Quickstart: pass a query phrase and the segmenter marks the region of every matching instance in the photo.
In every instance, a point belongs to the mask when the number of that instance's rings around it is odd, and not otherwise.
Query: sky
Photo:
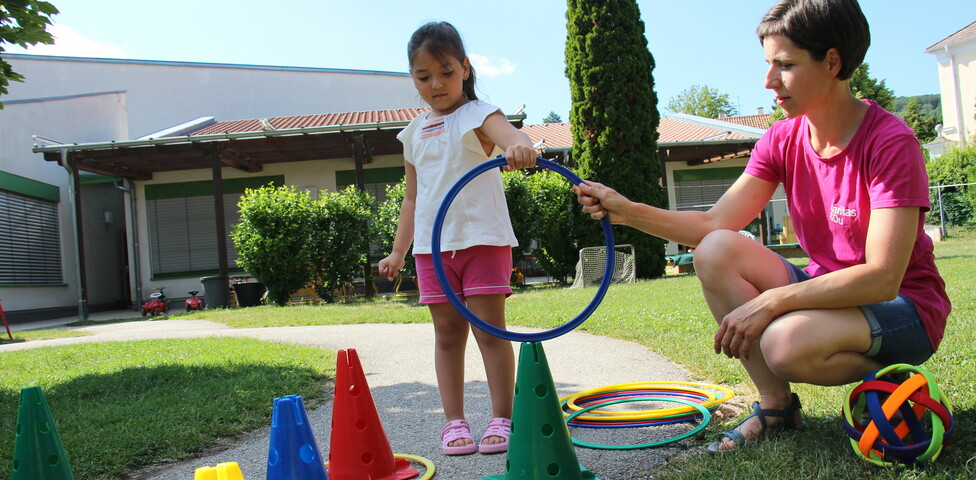
[[[510,114],[524,104],[528,124],[538,124],[551,110],[568,122],[571,103],[569,84],[565,76],[566,0],[518,0],[417,2],[398,0],[284,0],[277,2],[246,0],[96,0],[49,0],[62,12],[53,17],[56,44],[23,49],[17,46],[5,46],[10,53],[347,69],[398,72],[407,72],[406,44],[412,32],[426,21],[446,20],[458,27],[476,70],[478,96]],[[774,0],[638,0],[649,48],[656,62],[653,72],[659,108],[665,113],[669,100],[694,85],[705,85],[727,95],[742,115],[755,114],[760,107],[770,114],[774,96],[762,87],[766,66],[754,29]],[[924,53],[925,49],[976,20],[976,0],[860,0],[871,28],[872,44],[865,59],[871,76],[886,83],[898,97],[939,93],[936,55]]]

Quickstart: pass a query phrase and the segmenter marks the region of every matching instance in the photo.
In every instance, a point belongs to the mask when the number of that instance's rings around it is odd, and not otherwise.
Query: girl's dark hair
[[[800,48],[809,51],[814,60],[821,62],[830,48],[837,48],[843,62],[838,77],[842,80],[849,79],[857,67],[862,63],[870,43],[870,33],[868,23],[862,12],[857,0],[780,0],[767,12],[757,28],[760,44],[768,36],[777,34],[784,35]]]
[[[439,60],[444,61],[447,56],[453,57],[463,64],[465,58],[467,58],[463,42],[458,31],[450,23],[441,21],[428,23],[420,27],[412,34],[407,46],[409,63],[412,66],[416,54],[421,50],[425,50]],[[462,88],[466,98],[470,100],[476,100],[475,87],[475,72],[473,66],[469,66],[469,77],[463,81]]]

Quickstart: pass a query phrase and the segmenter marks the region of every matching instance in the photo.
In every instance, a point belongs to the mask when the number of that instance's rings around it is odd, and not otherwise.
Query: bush
[[[264,285],[268,291],[268,298],[273,304],[284,305],[288,301],[290,294],[303,287],[311,276],[311,264],[308,260],[312,255],[310,239],[313,234],[309,220],[317,208],[307,191],[298,191],[294,186],[266,187],[257,189],[247,189],[238,204],[240,211],[240,221],[231,232],[238,254],[237,264]]]
[[[372,195],[350,186],[343,191],[324,193],[322,198],[316,202],[311,221],[310,251],[313,256],[307,260],[311,265],[313,275],[311,279],[320,295],[328,303],[334,302],[333,292],[344,284],[352,282],[356,277],[364,276],[370,237],[368,222],[375,210],[375,201]]]
[[[525,256],[525,252],[530,251],[532,242],[535,237],[535,224],[537,219],[533,211],[532,188],[526,170],[503,171],[502,176],[506,201],[511,221],[519,246],[513,249],[513,265],[517,266],[521,264]]]
[[[570,184],[562,175],[551,171],[543,171],[528,177],[531,195],[531,204],[532,234],[539,242],[539,247],[533,250],[533,254],[542,269],[550,276],[564,282],[567,277],[575,274],[575,265],[578,259],[578,240],[575,234],[577,221],[582,214]]]
[[[298,191],[294,186],[249,188],[239,202],[241,219],[231,234],[238,251],[238,265],[266,286],[270,303],[286,305],[292,293],[311,283],[317,287],[317,291],[328,303],[334,300],[332,293],[335,289],[363,274],[370,233],[366,224],[373,212],[373,197],[367,193],[360,192],[351,187],[340,192],[324,193],[320,200],[312,200],[307,191]]]
[[[392,251],[399,222],[401,208],[406,189],[406,182],[402,181],[396,184],[386,186],[386,200],[378,205],[377,212],[372,224],[381,252],[380,254],[384,257]],[[412,253],[412,243],[405,257],[405,265],[401,271],[402,275],[410,276],[415,275],[416,268]]]

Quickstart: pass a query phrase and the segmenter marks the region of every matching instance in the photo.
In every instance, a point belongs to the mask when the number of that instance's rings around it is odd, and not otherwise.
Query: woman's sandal
[[[442,452],[446,455],[462,455],[473,454],[478,450],[478,446],[474,443],[469,424],[463,419],[447,422],[441,430]],[[450,443],[460,439],[469,439],[471,443],[458,446],[450,446]]]
[[[479,448],[480,453],[485,454],[489,454],[506,452],[508,449],[511,430],[511,420],[506,418],[497,417],[489,420],[487,429],[481,440]],[[504,438],[503,442],[492,444],[485,444],[484,440],[492,436]]]
[[[723,439],[708,445],[708,451],[714,453],[723,453],[733,451],[744,446],[757,443],[764,435],[769,428],[766,421],[767,416],[783,418],[784,423],[776,429],[784,430],[791,429],[801,430],[805,428],[805,424],[801,421],[797,424],[794,419],[797,412],[802,408],[798,396],[793,392],[791,405],[785,409],[761,409],[759,402],[754,402],[752,413],[742,420],[730,431],[722,433]],[[757,437],[751,440],[747,439],[739,430],[742,425],[753,417],[758,417],[762,429]],[[736,448],[726,449],[720,449],[725,437],[730,438]]]

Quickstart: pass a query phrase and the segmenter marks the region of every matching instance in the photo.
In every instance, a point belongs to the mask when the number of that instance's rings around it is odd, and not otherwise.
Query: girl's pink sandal
[[[462,419],[447,422],[441,430],[442,444],[442,452],[446,455],[462,455],[473,454],[478,450],[478,446],[474,443],[474,439],[471,433],[469,424]],[[460,439],[469,439],[471,443],[459,446],[449,446],[450,443]]]
[[[511,427],[511,420],[506,418],[497,417],[489,420],[487,429],[481,440],[479,448],[480,453],[485,454],[502,453],[508,450]],[[504,438],[504,442],[493,444],[484,444],[485,439],[492,436]]]

